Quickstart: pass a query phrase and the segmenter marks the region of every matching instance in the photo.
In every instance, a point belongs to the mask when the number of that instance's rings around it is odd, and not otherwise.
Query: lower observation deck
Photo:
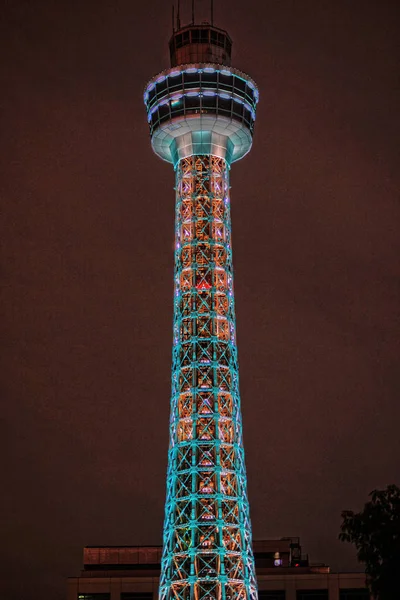
[[[253,81],[245,74],[235,69],[213,64],[191,64],[173,68],[163,72],[152,79],[145,90],[144,99],[147,110],[153,149],[162,158],[176,165],[180,159],[196,154],[212,154],[225,159],[229,164],[243,157],[251,148],[258,97],[258,91]]]

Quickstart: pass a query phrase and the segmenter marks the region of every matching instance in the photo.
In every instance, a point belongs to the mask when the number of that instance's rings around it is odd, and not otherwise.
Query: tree
[[[343,520],[339,537],[341,541],[353,543],[357,550],[357,557],[359,561],[365,564],[365,570],[367,577],[367,581],[373,596],[379,600],[399,600],[400,596],[400,488],[393,484],[382,490],[375,490],[370,493],[371,501],[367,502],[361,512],[357,513],[347,510],[343,511],[341,515]]]

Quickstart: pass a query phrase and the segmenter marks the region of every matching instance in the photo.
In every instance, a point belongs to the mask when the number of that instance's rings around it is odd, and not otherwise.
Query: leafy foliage
[[[341,541],[353,543],[357,550],[357,559],[364,564],[369,586],[374,597],[380,600],[399,600],[400,593],[400,488],[393,484],[383,490],[375,490],[369,494],[371,501],[367,502],[361,512],[357,513],[347,510],[343,511],[341,516],[343,520],[339,537]]]

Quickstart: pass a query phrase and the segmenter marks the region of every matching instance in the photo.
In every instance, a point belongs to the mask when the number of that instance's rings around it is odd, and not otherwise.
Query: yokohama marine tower
[[[257,600],[242,433],[233,284],[229,185],[229,173],[232,163],[242,158],[251,148],[258,92],[255,83],[245,74],[231,67],[231,40],[227,32],[205,22],[181,27],[179,18],[170,42],[171,68],[155,76],[147,85],[144,96],[154,153],[173,165],[176,174],[173,351],[170,429],[163,548],[160,584],[160,600]]]

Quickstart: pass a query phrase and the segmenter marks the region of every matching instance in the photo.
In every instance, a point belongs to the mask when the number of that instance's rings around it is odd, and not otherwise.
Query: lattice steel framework
[[[228,166],[224,159],[218,157],[193,155],[180,161],[176,173],[175,289],[171,414],[163,556],[160,586],[160,599],[241,599],[256,598],[256,592],[242,435],[234,306]]]

